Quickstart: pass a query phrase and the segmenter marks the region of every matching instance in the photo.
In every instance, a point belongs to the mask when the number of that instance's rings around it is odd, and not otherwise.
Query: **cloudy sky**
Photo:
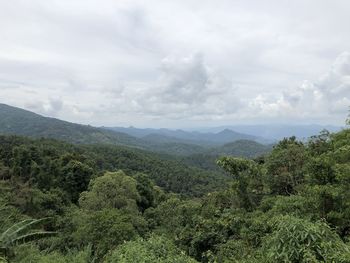
[[[75,122],[96,125],[132,125],[142,127],[188,127],[246,123],[314,123],[343,125],[350,105],[350,0],[264,0],[207,0],[73,0],[0,0],[0,102],[24,108],[41,114]]]

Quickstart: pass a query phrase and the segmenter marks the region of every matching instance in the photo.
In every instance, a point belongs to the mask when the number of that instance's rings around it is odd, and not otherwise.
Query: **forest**
[[[336,134],[324,131],[305,142],[293,137],[285,138],[274,145],[271,152],[252,159],[233,156],[221,156],[216,159],[216,167],[204,168],[193,164],[205,159],[205,155],[188,162],[164,155],[122,146],[98,144],[74,144],[52,139],[34,139],[18,136],[0,135],[0,262],[28,263],[111,262],[164,262],[168,263],[207,262],[350,262],[350,128],[345,128]]]
[[[231,0],[179,0],[175,1],[147,0],[0,0],[0,263],[350,263],[350,0],[321,1]]]

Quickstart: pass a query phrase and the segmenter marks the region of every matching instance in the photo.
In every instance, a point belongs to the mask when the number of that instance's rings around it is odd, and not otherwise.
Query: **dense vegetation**
[[[120,146],[104,145],[74,145],[53,140],[47,139],[34,140],[22,137],[12,136],[0,136],[0,178],[7,178],[14,174],[37,186],[41,189],[62,188],[67,191],[70,195],[77,195],[83,190],[85,190],[91,178],[101,175],[106,171],[116,171],[121,169],[126,172],[131,176],[139,172],[146,173],[158,186],[162,187],[165,191],[169,191],[190,196],[200,196],[208,192],[224,187],[226,183],[231,179],[223,173],[214,173],[188,166],[169,157]]]
[[[194,154],[201,154],[222,152],[221,144],[238,140],[242,140],[239,145],[233,144],[228,148],[235,154],[244,157],[249,157],[268,152],[270,148],[252,141],[255,137],[228,130],[215,134],[207,133],[195,133],[180,131],[174,131],[159,129],[166,134],[151,134],[141,138],[129,135],[123,132],[72,123],[52,118],[48,118],[22,109],[10,106],[4,104],[0,104],[0,134],[26,136],[36,138],[52,138],[75,144],[106,144],[133,147],[137,149],[141,149],[164,154],[169,154],[179,156],[186,156]],[[180,134],[180,138],[168,135]],[[242,147],[249,151],[241,151]],[[120,131],[130,131],[125,128]],[[250,146],[255,143],[254,147]]]
[[[254,160],[235,157],[221,157],[217,162],[218,166],[230,176],[230,181],[221,173],[207,172],[152,154],[121,147],[100,145],[78,146],[46,139],[34,140],[18,137],[0,136],[0,261],[52,263],[71,262],[182,262],[350,262],[350,194],[350,128],[334,134],[323,132],[304,143],[293,137],[284,139],[276,144],[269,155]],[[21,235],[8,235],[23,232],[31,238],[20,239]]]
[[[272,145],[263,145],[253,141],[245,140],[237,140],[237,141],[220,146],[212,148],[196,153],[189,155],[184,156],[180,156],[180,160],[187,165],[210,171],[222,172],[221,168],[217,166],[216,161],[220,156],[227,156],[244,157],[252,159],[257,158],[266,154],[270,152],[272,148]]]
[[[211,132],[186,131],[178,129],[176,130],[164,129],[165,128],[157,129],[143,129],[131,127],[127,128],[117,127],[112,128],[106,128],[106,129],[119,132],[125,133],[130,135],[134,137],[146,139],[149,141],[158,142],[161,140],[164,142],[172,142],[189,144],[204,145],[209,146],[220,145],[238,140],[248,140],[259,141],[265,139],[260,137],[249,135],[250,134],[239,133],[229,129],[225,129],[215,133]]]

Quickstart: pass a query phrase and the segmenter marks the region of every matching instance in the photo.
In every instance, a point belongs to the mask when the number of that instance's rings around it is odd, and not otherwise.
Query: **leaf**
[[[39,232],[35,232],[23,235],[18,237],[14,240],[13,239],[13,243],[18,244],[20,244],[35,240],[45,237],[49,237],[53,236],[57,234],[57,232],[45,231],[41,231]]]

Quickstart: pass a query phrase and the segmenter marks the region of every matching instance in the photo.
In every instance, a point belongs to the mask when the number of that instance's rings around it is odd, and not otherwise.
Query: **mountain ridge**
[[[264,141],[264,138],[247,134],[237,132],[233,130],[229,129],[225,129],[214,133],[194,131],[187,131],[179,129],[174,130],[162,128],[158,129],[146,128],[145,129],[132,127],[101,127],[104,129],[120,132],[126,133],[126,134],[140,138],[149,138],[150,135],[158,135],[164,137],[165,135],[168,139],[173,141],[175,137],[179,140],[178,142],[196,144],[210,146],[217,146],[221,145],[238,140],[243,140]]]
[[[135,138],[123,133],[103,131],[101,129],[88,125],[78,124],[54,118],[44,116],[19,108],[0,103],[0,134],[12,134],[32,137],[37,138],[43,137],[56,139],[80,144],[88,142],[89,143],[107,143],[125,145],[126,141],[130,145],[137,146],[141,146],[142,142]]]
[[[23,109],[4,104],[0,104],[0,134],[9,135],[17,135],[35,138],[51,138],[77,144],[108,144],[126,146],[163,154],[169,154],[175,156],[187,156],[195,154],[204,154],[211,151],[218,151],[222,145],[239,140],[246,140],[253,139],[254,137],[229,130],[224,130],[216,134],[212,133],[188,132],[181,130],[174,131],[166,129],[161,129],[163,135],[151,133],[156,129],[147,129],[148,135],[136,137],[119,131],[115,131],[86,125],[78,124],[40,115]],[[170,134],[176,134],[180,133],[182,138],[171,137]],[[255,152],[251,152],[245,158],[255,154]],[[256,149],[265,148],[262,146],[258,146]]]

